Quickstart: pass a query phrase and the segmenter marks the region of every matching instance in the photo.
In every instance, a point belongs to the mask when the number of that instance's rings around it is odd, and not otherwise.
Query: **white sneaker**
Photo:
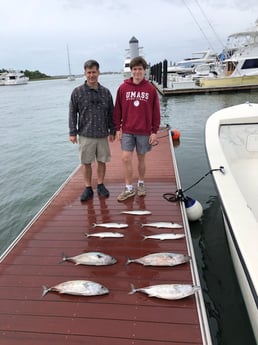
[[[140,183],[137,187],[137,194],[139,197],[147,195],[146,194],[145,188],[143,183]]]

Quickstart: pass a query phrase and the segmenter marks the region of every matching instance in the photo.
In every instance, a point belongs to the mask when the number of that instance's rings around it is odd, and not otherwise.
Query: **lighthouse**
[[[126,56],[124,62],[123,70],[123,74],[125,79],[129,78],[131,76],[130,63],[131,59],[136,58],[134,57],[140,56],[142,55],[141,50],[144,47],[139,47],[139,42],[137,38],[133,36],[129,41],[129,49],[126,49]]]
[[[129,55],[130,59],[131,59],[140,55],[139,52],[139,41],[134,36],[130,39],[129,44]]]

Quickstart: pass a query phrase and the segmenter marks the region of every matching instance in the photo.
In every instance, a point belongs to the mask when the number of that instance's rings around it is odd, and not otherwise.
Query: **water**
[[[78,165],[77,146],[68,142],[68,103],[73,88],[83,82],[83,78],[72,82],[65,80],[42,81],[14,87],[0,87],[0,125],[1,129],[0,201],[0,254],[8,247],[22,230]],[[186,195],[195,198],[202,204],[204,211],[202,219],[191,224],[191,231],[212,335],[213,345],[254,345],[255,343],[234,271],[229,253],[217,196],[211,175],[209,175],[198,184],[189,190]],[[201,95],[161,98],[162,123],[180,131],[181,135],[180,145],[175,149],[182,188],[184,190],[191,186],[209,171],[204,142],[204,129],[207,118],[215,111],[225,107],[248,101],[258,103],[258,92],[223,95]],[[100,81],[111,90],[114,98],[118,86],[122,80],[122,75],[102,75]],[[174,193],[174,190],[170,190],[168,185],[168,192]]]

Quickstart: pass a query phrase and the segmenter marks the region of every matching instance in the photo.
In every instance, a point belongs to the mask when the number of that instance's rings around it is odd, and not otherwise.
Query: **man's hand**
[[[70,140],[73,144],[77,143],[77,136],[69,136],[69,142]]]

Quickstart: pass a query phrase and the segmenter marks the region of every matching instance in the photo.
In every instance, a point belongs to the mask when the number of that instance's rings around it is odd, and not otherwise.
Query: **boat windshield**
[[[255,58],[251,59],[246,59],[244,63],[243,64],[242,69],[247,69],[258,68],[258,58]]]

